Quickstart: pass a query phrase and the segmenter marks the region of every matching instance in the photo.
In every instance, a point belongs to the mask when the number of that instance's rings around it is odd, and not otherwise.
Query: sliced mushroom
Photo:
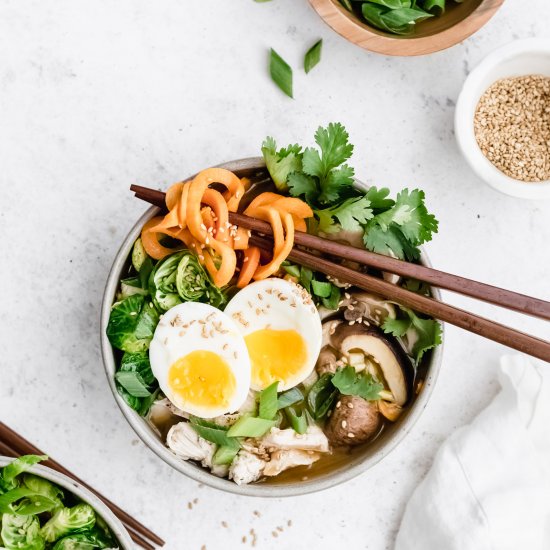
[[[377,326],[381,326],[386,318],[396,318],[395,308],[392,304],[380,297],[370,293],[359,291],[346,294],[341,306],[344,311],[344,319],[347,321],[368,321],[369,324],[373,324]]]
[[[339,352],[346,355],[354,351],[361,351],[367,356],[373,358],[379,367],[390,390],[394,397],[395,403],[399,406],[405,405],[412,392],[412,384],[414,376],[413,367],[409,359],[399,344],[375,327],[369,327],[359,324],[341,324],[331,336],[331,344]]]
[[[321,346],[322,348],[330,344],[332,335],[333,335],[337,327],[342,324],[343,321],[339,319],[334,319],[323,322],[322,327],[322,341]]]
[[[320,376],[326,373],[332,373],[336,372],[337,368],[336,364],[337,360],[336,354],[334,349],[329,346],[322,348],[315,366],[317,372]]]
[[[380,412],[384,417],[393,422],[397,420],[401,414],[403,410],[400,406],[393,402],[389,402],[384,400],[378,400],[378,407]]]

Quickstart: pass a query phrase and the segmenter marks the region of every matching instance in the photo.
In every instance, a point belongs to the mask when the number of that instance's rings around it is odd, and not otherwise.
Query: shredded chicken
[[[189,414],[184,412],[174,405],[168,398],[163,398],[165,399],[155,401],[152,407],[153,412],[155,408],[163,408],[167,410],[173,414],[173,415],[178,416],[184,418],[189,418]]]
[[[168,432],[166,442],[168,446],[176,456],[184,460],[193,460],[200,461],[204,467],[211,467],[212,463],[212,458],[217,447],[212,443],[200,437],[188,422],[180,422],[172,427]]]
[[[283,430],[276,428],[272,428],[268,434],[261,439],[261,446],[267,449],[271,452],[280,449],[291,450],[295,449],[308,451],[329,452],[329,442],[322,429],[317,426],[309,426],[305,434],[299,434],[290,428]]]
[[[254,454],[244,450],[241,450],[234,459],[229,469],[229,479],[233,479],[238,485],[247,484],[258,480],[262,475],[266,462]]]
[[[264,467],[263,474],[267,476],[275,476],[285,470],[298,466],[302,466],[309,465],[317,461],[322,456],[319,452],[299,450],[300,449],[293,449],[291,450],[279,450],[272,453],[270,461]]]

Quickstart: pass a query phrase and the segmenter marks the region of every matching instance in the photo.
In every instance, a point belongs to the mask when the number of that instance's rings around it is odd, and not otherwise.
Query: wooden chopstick
[[[515,311],[550,321],[550,302],[511,291],[441,271],[333,241],[303,232],[296,231],[293,239],[296,244],[347,260],[354,261],[383,271],[388,272],[422,281],[436,287],[448,290]],[[267,235],[272,235],[272,229],[269,223],[239,213],[229,213],[229,219],[233,224]],[[144,187],[132,185],[130,189],[136,192],[136,197],[160,207],[164,207],[164,193]]]
[[[550,362],[550,343],[543,340],[425,296],[407,290],[399,286],[369,275],[357,272],[343,266],[294,247],[288,259],[310,268],[338,278],[361,288],[381,295],[432,317],[436,318],[530,355]],[[480,299],[519,311],[546,318],[546,302],[472,281],[473,292],[480,294]],[[269,225],[243,215],[230,213],[230,220],[238,225],[257,231],[265,235],[272,234]],[[131,186],[131,190],[135,191],[136,197],[162,208],[164,204],[164,193],[139,186]],[[320,248],[326,253],[328,245],[340,244],[322,238],[322,249],[319,241],[306,239],[306,233],[299,233],[302,244],[313,243],[312,248]],[[272,250],[272,243],[267,239],[252,235],[249,242],[266,250]],[[483,286],[494,290],[490,298],[486,298]],[[414,271],[415,275],[406,274],[422,281],[422,271]],[[515,297],[511,305],[505,300],[511,296]],[[429,268],[414,265],[427,271],[433,271]],[[394,272],[396,270],[383,268],[384,271]],[[456,278],[455,284],[459,283],[462,278]],[[460,291],[457,287],[453,285],[453,290]],[[437,280],[437,272],[432,276]],[[522,307],[527,307],[528,311],[524,311]]]
[[[302,250],[294,248],[288,258],[308,268],[319,271],[350,283],[369,292],[373,292],[429,316],[454,325],[527,354],[550,362],[550,343],[536,337],[524,333],[426,296],[408,290],[379,278],[358,272]],[[266,250],[272,250],[273,244],[268,240],[254,235],[250,237],[250,244]]]
[[[125,526],[134,542],[143,548],[150,550],[154,550],[156,547],[147,541],[149,540],[161,547],[165,544],[163,540],[132,517],[112,502],[53,459],[49,458],[43,464],[71,478],[88,489],[104,502]],[[0,421],[0,453],[7,452],[6,456],[19,456],[27,454],[35,454],[42,455],[46,454],[6,425]]]

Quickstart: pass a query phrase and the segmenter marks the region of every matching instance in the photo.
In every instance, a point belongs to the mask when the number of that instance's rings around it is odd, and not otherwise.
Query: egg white
[[[278,278],[271,278],[253,282],[236,294],[229,303],[224,311],[236,324],[242,335],[245,336],[259,330],[269,328],[275,330],[295,330],[304,340],[307,352],[307,359],[298,373],[278,386],[279,391],[290,389],[305,380],[312,372],[320,352],[322,339],[322,327],[319,314],[308,293],[303,287],[289,281]],[[252,379],[252,389],[261,391],[262,387],[256,387]]]
[[[177,305],[166,312],[162,317],[156,329],[150,345],[149,354],[152,369],[162,391],[173,404],[184,412],[203,418],[212,418],[227,413],[236,411],[245,401],[250,387],[251,365],[245,341],[235,322],[221,311],[207,304],[189,302]],[[193,351],[210,351],[221,357],[228,365],[235,378],[236,386],[227,406],[206,407],[184,400],[182,396],[172,391],[168,381],[170,368],[175,362]]]

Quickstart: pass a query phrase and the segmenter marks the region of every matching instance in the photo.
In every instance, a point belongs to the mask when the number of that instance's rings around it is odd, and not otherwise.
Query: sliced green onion
[[[220,446],[217,450],[212,459],[214,464],[220,465],[227,464],[231,464],[240,449],[240,446],[237,440],[233,440],[232,444],[228,445]]]
[[[289,97],[293,98],[293,76],[292,69],[283,58],[279,56],[275,50],[271,47],[270,54],[270,74],[272,79],[283,92]]]
[[[304,60],[304,69],[307,74],[319,63],[321,56],[322,43],[322,39],[320,39],[309,49],[305,55]]]
[[[298,402],[303,400],[304,398],[303,394],[299,389],[295,387],[281,394],[278,399],[278,409],[283,409]]]
[[[149,397],[151,393],[140,374],[134,371],[120,371],[115,374],[116,381],[133,397]]]
[[[285,412],[286,416],[292,427],[298,434],[302,434],[306,433],[308,426],[307,418],[305,414],[297,415],[292,407],[286,407]]]
[[[227,431],[227,436],[232,437],[261,437],[271,428],[276,425],[276,421],[263,419],[256,417],[242,417]]]
[[[283,267],[287,274],[297,278],[300,278],[300,267],[296,265],[285,265],[287,266],[283,266]]]
[[[339,303],[341,299],[341,291],[336,285],[332,285],[331,292],[330,296],[327,298],[323,298],[322,301],[323,305],[328,309],[334,310],[338,309]]]
[[[263,419],[269,420],[273,420],[276,414],[278,409],[277,390],[279,382],[277,381],[266,388],[260,393],[259,402],[259,416]]]
[[[327,282],[312,280],[311,283],[312,290],[315,295],[322,298],[326,298],[330,297],[333,285],[331,283]]]
[[[227,428],[220,426],[216,424],[197,417],[191,417],[190,422],[192,426],[198,434],[200,436],[207,440],[220,446],[234,446],[234,441],[228,435]]]

